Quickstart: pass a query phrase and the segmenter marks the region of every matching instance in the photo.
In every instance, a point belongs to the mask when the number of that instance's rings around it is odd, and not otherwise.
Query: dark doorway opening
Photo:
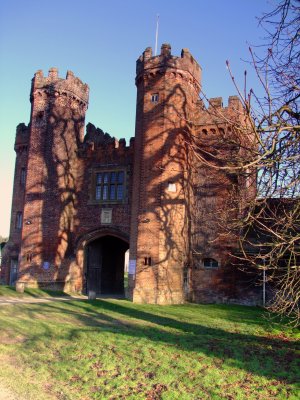
[[[129,248],[128,243],[123,240],[116,237],[107,235],[90,242],[86,247],[86,280],[87,292],[92,291],[98,294],[124,295],[124,274],[125,252]]]
[[[10,286],[14,286],[16,284],[18,272],[18,259],[11,259],[10,268],[9,284]]]

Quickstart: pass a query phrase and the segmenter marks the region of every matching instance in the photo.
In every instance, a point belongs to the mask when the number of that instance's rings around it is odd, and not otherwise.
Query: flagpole
[[[156,29],[155,44],[155,57],[157,54],[157,49],[158,37],[159,21],[159,14],[157,14]]]

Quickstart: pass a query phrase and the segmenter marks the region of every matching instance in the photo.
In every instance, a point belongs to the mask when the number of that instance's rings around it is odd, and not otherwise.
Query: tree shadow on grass
[[[80,324],[77,328],[68,329],[62,333],[60,339],[74,341],[79,334],[93,332],[109,332],[115,335],[120,335],[137,339],[147,339],[152,342],[170,345],[180,351],[204,354],[209,357],[217,358],[235,368],[239,368],[251,373],[269,378],[279,379],[291,384],[299,380],[297,369],[297,353],[300,349],[299,342],[292,340],[282,340],[278,338],[270,338],[251,334],[233,333],[220,328],[208,327],[202,324],[182,321],[134,308],[131,303],[119,302],[97,300],[92,302],[82,301],[72,302],[62,305],[58,302],[41,304],[35,311],[35,306],[31,306],[27,311],[29,318],[35,318],[43,306],[43,315],[51,321],[51,314],[58,313],[77,319]],[[39,334],[35,338],[34,334],[21,345],[25,346],[31,346],[35,340],[41,340],[43,335]],[[54,336],[46,323],[44,336]],[[161,312],[164,308],[159,308],[157,312]]]
[[[146,321],[165,327],[173,328],[177,330],[181,330],[195,334],[201,333],[203,329],[207,326],[203,324],[203,320],[210,321],[214,324],[220,325],[220,320],[224,320],[224,323],[232,323],[248,325],[254,325],[264,331],[268,330],[272,326],[271,320],[266,317],[270,314],[261,308],[236,305],[226,305],[208,304],[206,305],[192,304],[164,306],[140,305],[134,304],[130,301],[120,302],[105,300],[96,300],[88,303],[99,309],[118,313],[128,317]],[[192,313],[193,323],[186,322],[189,318],[188,313]],[[273,321],[280,324],[280,328],[284,328],[279,319],[274,317]],[[168,314],[168,317],[163,316],[164,313]],[[145,306],[149,311],[144,311]],[[204,319],[201,313],[205,313]]]

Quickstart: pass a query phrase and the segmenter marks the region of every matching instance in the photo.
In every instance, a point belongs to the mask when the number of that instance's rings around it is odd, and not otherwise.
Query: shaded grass
[[[27,379],[23,379],[24,372],[32,376],[34,391],[39,384],[41,390],[39,398],[78,399],[291,399],[297,399],[297,383],[299,379],[299,368],[297,356],[299,352],[298,332],[275,321],[266,320],[262,309],[249,307],[216,305],[190,305],[174,306],[137,305],[124,300],[97,300],[61,303],[11,305],[0,310],[0,350],[7,358],[0,370],[0,375],[12,366],[20,365],[18,387],[14,390],[28,389]]]

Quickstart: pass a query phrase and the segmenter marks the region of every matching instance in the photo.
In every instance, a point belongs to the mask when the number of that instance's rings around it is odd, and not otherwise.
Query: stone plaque
[[[112,220],[112,209],[102,209],[101,212],[101,224],[111,224]]]

